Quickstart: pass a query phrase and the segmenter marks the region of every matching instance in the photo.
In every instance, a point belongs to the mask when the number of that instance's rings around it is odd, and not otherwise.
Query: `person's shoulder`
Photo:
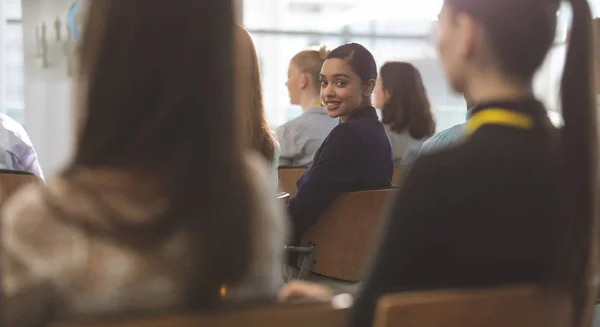
[[[446,148],[454,144],[459,141],[462,136],[464,132],[465,124],[459,124],[442,131],[433,136],[424,142],[423,143],[421,148],[421,152],[428,153],[426,152],[438,151],[442,149]]]
[[[461,124],[455,125],[447,129],[442,131],[431,138],[429,140],[435,141],[437,139],[439,140],[454,141],[458,140],[463,134],[465,129],[466,124],[462,123],[464,124]]]
[[[30,146],[31,142],[29,137],[24,127],[18,122],[6,114],[0,113],[0,126],[4,132],[11,134],[15,137],[20,140],[24,143]]]
[[[304,133],[304,130],[311,127],[310,123],[307,123],[302,114],[300,116],[288,121],[280,126],[276,129],[275,134],[280,141],[286,144],[294,140]]]
[[[281,132],[287,131],[291,131],[307,123],[307,121],[304,115],[300,115],[290,120],[281,125],[276,129],[279,131],[283,131]]]
[[[3,223],[4,227],[21,223],[26,220],[33,220],[45,215],[47,209],[45,200],[44,199],[44,189],[43,185],[31,184],[21,188],[4,203],[2,211],[3,213]],[[7,196],[3,194],[2,197]]]
[[[26,250],[26,254],[32,259],[52,256],[52,251],[62,244],[68,243],[73,233],[73,229],[66,225],[56,216],[56,212],[49,205],[47,199],[48,187],[60,187],[64,181],[58,180],[53,180],[44,185],[31,184],[22,188],[3,205],[2,214],[3,221],[2,226],[5,238],[2,242],[4,246],[9,247],[13,251]]]
[[[358,129],[353,125],[347,122],[337,125],[339,126],[334,127],[326,138],[323,144],[327,144],[354,143],[358,139],[359,133]]]
[[[294,126],[294,120],[290,120],[280,125],[275,131],[275,133],[277,137],[281,137],[287,133],[290,129],[293,124]]]

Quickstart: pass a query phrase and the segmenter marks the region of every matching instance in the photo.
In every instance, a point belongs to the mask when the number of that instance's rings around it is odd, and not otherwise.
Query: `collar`
[[[365,107],[360,109],[358,109],[351,113],[348,118],[348,121],[354,119],[379,119],[377,115],[376,110],[374,107],[370,106],[369,107]]]
[[[327,115],[327,112],[324,107],[312,107],[305,110],[304,110],[302,114],[318,114]]]
[[[531,116],[536,117],[542,117],[547,115],[546,109],[542,103],[532,97],[528,97],[520,100],[502,101],[494,101],[486,103],[475,105],[468,110],[466,118],[468,120],[476,113],[489,108],[498,108],[525,114],[533,115]]]

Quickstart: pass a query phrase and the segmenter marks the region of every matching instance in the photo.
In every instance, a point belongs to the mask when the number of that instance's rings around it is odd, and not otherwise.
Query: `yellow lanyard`
[[[533,125],[533,120],[529,115],[498,108],[491,108],[489,109],[485,109],[472,116],[468,121],[466,127],[466,135],[469,136],[476,132],[480,128],[484,125],[500,125],[523,129],[530,129]]]

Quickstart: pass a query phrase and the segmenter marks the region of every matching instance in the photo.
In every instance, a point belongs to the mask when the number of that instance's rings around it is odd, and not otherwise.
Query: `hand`
[[[323,302],[328,302],[332,300],[333,296],[332,292],[327,288],[321,285],[315,283],[293,280],[282,287],[279,293],[279,298],[280,302],[287,303],[305,300]]]

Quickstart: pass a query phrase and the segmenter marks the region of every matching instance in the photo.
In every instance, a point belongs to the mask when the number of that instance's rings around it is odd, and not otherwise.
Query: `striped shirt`
[[[281,152],[279,162],[279,167],[307,167],[311,165],[315,154],[325,139],[333,129],[339,124],[339,120],[328,116],[327,111],[323,108],[316,107],[307,109],[298,117],[280,126],[276,131],[276,136],[280,143],[281,147]]]

